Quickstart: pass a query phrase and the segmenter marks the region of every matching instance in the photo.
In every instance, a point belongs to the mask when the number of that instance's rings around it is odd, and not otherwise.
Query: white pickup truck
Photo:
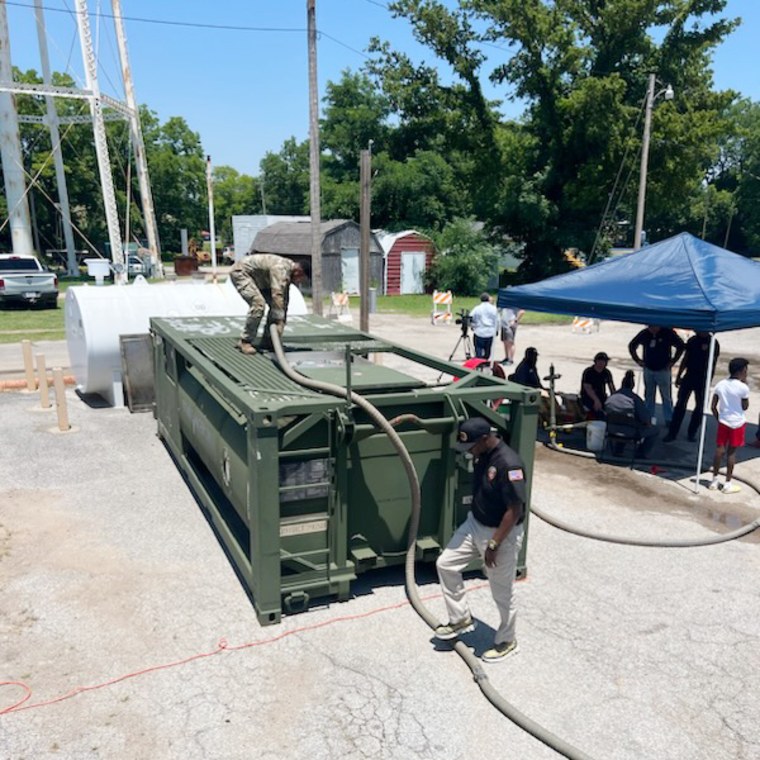
[[[7,304],[12,303],[33,305],[37,304],[52,308],[57,308],[58,290],[58,283],[57,276],[52,272],[46,269],[35,256],[28,255],[0,254],[0,304]]]

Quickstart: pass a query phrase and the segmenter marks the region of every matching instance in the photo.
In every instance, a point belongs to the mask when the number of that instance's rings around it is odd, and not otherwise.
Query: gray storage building
[[[348,292],[357,295],[360,291],[359,264],[360,226],[352,220],[334,220],[321,222],[321,239],[323,288],[325,292]],[[278,222],[259,231],[253,242],[253,252],[278,254],[304,263],[310,272],[311,246],[311,223],[306,221],[293,222]],[[376,287],[382,294],[383,278],[383,251],[375,235],[370,233],[370,287]],[[310,288],[309,282],[306,289]]]
[[[279,222],[310,221],[310,216],[274,215],[260,215],[232,215],[233,237],[233,243],[235,251],[235,260],[239,260],[249,253],[257,234],[265,228]]]

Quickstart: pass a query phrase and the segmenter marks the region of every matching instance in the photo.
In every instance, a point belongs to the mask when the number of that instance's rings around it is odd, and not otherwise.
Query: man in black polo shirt
[[[697,331],[687,342],[683,358],[676,377],[675,384],[679,389],[676,403],[668,434],[663,440],[666,444],[676,439],[685,414],[689,398],[693,392],[695,399],[695,404],[688,427],[688,440],[694,442],[702,421],[709,352],[711,337],[708,332]],[[720,344],[716,339],[712,368],[710,374],[712,379],[720,352]]]
[[[434,636],[441,640],[449,640],[474,629],[474,622],[466,601],[462,571],[477,555],[483,559],[492,594],[500,615],[500,624],[495,635],[494,646],[483,654],[482,659],[487,663],[497,662],[518,651],[515,635],[516,613],[513,596],[513,585],[516,573],[517,556],[523,539],[523,522],[525,514],[526,490],[524,465],[518,454],[492,432],[488,421],[480,417],[467,420],[460,425],[456,450],[474,457],[473,497],[471,511],[436,562],[438,573],[450,623],[436,627]]]
[[[604,405],[608,397],[608,393],[615,393],[615,386],[611,373],[607,367],[610,357],[604,352],[598,352],[594,357],[594,363],[583,371],[581,383],[581,403],[586,412],[595,419],[604,419]]]
[[[635,336],[629,344],[629,352],[634,361],[643,368],[644,385],[645,389],[644,399],[651,417],[655,416],[655,402],[656,390],[660,391],[665,425],[670,425],[673,413],[671,386],[671,369],[684,352],[685,344],[672,328],[649,325]],[[640,346],[642,350],[642,355],[637,354]]]

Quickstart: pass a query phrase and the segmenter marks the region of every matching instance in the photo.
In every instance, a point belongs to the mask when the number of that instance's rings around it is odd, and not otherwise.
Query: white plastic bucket
[[[599,451],[603,450],[606,431],[606,422],[595,420],[587,423],[586,432],[586,446],[589,451]]]

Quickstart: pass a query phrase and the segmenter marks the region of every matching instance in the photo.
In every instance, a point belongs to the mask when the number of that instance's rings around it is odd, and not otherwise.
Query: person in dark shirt
[[[524,357],[517,366],[514,373],[510,374],[508,379],[519,384],[539,389],[544,389],[537,370],[537,365],[538,351],[533,347],[528,347],[525,351]]]
[[[583,371],[581,383],[581,403],[587,414],[595,419],[604,419],[604,404],[608,396],[607,391],[614,393],[615,387],[612,375],[608,368],[609,356],[604,352],[598,352],[594,357],[594,363]]]
[[[635,336],[628,345],[629,352],[634,361],[644,369],[645,402],[650,412],[650,417],[654,417],[656,410],[656,393],[659,389],[662,403],[664,420],[666,426],[670,424],[673,414],[671,387],[672,378],[671,371],[674,364],[678,362],[685,349],[685,344],[672,328],[650,325]],[[637,352],[642,347],[642,356]]]
[[[607,433],[628,432],[632,429],[642,439],[636,451],[636,457],[647,458],[656,440],[658,433],[657,429],[651,424],[651,419],[645,402],[634,392],[635,380],[633,371],[629,370],[625,373],[620,389],[611,395],[607,400],[604,407],[607,418]],[[631,422],[621,422],[622,417],[629,417]]]
[[[690,419],[687,432],[689,441],[695,441],[703,415],[710,343],[711,339],[708,332],[697,332],[687,342],[681,363],[675,381],[678,392],[677,400],[668,433],[662,442],[668,443],[676,439],[685,415],[687,405],[692,392],[696,401]],[[720,351],[720,345],[716,339],[713,365],[709,376],[712,378]]]
[[[460,425],[455,450],[474,457],[473,494],[471,510],[438,559],[436,565],[450,622],[438,626],[433,634],[440,640],[451,640],[475,627],[465,596],[462,572],[473,559],[479,557],[484,561],[492,595],[500,615],[500,623],[495,635],[494,646],[481,656],[485,663],[498,662],[517,651],[515,634],[516,614],[512,592],[518,554],[523,538],[523,523],[527,499],[525,467],[519,455],[491,430],[490,423],[480,416],[465,421]]]

